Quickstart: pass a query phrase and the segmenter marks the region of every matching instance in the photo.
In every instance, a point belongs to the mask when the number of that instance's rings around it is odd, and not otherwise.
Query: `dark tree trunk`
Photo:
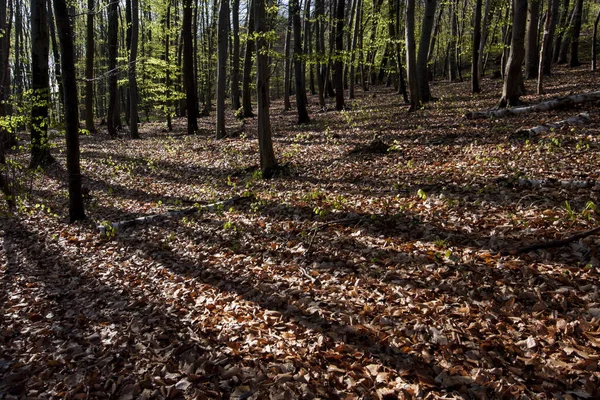
[[[59,91],[59,104],[64,107],[64,94],[63,83],[61,78],[60,57],[60,52],[58,43],[56,37],[56,33],[55,24],[51,0],[48,0],[48,23],[53,54],[54,62],[54,72],[58,87]],[[59,111],[58,121],[61,121],[61,116]]]
[[[229,0],[221,0],[219,11],[218,32],[217,31],[218,53],[217,78],[217,90],[216,97],[217,101],[216,120],[216,138],[219,139],[226,137],[225,120],[225,108],[226,86],[227,59],[229,28],[230,24],[229,17]]]
[[[49,36],[48,27],[47,4],[45,0],[31,0],[31,40],[32,44],[31,55],[32,60],[31,64],[32,76],[33,101],[31,115],[31,157],[30,168],[44,167],[54,161],[50,151],[50,147],[47,134],[48,122],[48,107],[50,99],[49,94]]]
[[[548,0],[548,8],[545,19],[543,36],[542,41],[542,46],[540,52],[540,58],[538,68],[537,85],[537,89],[536,91],[538,95],[543,94],[543,88],[544,66],[546,62],[546,57],[548,57],[549,53],[548,49],[551,44],[550,27],[552,18],[555,11],[553,8],[553,3],[558,4],[558,0]]]
[[[247,118],[255,116],[252,110],[250,84],[251,80],[252,60],[254,56],[254,50],[255,42],[253,38],[254,28],[254,0],[250,0],[249,7],[249,12],[247,28],[248,31],[245,49],[244,65],[243,70],[242,97],[243,117]]]
[[[528,0],[527,20],[526,27],[525,58],[525,79],[532,79],[537,77],[537,75],[539,64],[538,39],[538,30],[539,18],[540,0]]]
[[[451,6],[450,18],[451,28],[451,34],[450,41],[448,45],[448,78],[451,83],[457,80],[457,43],[458,29],[457,14],[458,0],[456,0]]]
[[[565,32],[563,36],[558,57],[558,63],[563,64],[567,62],[568,58],[569,50],[571,45],[571,41],[573,36],[573,30],[575,25],[575,21],[577,9],[577,3],[576,3],[571,13],[571,17],[569,19],[569,25],[565,28]]]
[[[184,0],[183,3],[184,10],[183,11],[182,34],[183,38],[183,69],[184,83],[186,95],[187,122],[187,132],[190,136],[198,131],[198,125],[197,120],[198,116],[196,82],[194,71],[193,37],[192,32],[193,0]]]
[[[138,125],[138,92],[136,70],[138,46],[139,24],[139,15],[138,0],[131,0],[131,40],[130,45],[128,77],[129,83],[129,97],[130,109],[129,107],[130,120],[129,118],[131,137],[135,139],[139,138]]]
[[[0,30],[5,34],[0,39],[0,119],[9,113],[4,102],[8,96],[10,86],[9,81],[9,57],[10,35],[12,15],[7,16],[7,3],[3,1],[0,5]],[[10,141],[11,132],[0,125],[0,189],[4,195],[5,199],[9,208],[14,208],[14,200],[10,188],[10,184],[8,178],[4,173],[4,165],[6,164],[5,153],[5,147],[10,146]],[[12,2],[9,4],[12,10]]]
[[[336,52],[334,81],[335,81],[336,110],[340,111],[344,109],[344,98],[343,75],[343,62],[342,58],[343,54],[343,38],[344,20],[345,22],[344,14],[345,0],[338,0],[336,10],[335,48]]]
[[[254,10],[255,24],[255,30],[257,34],[256,41],[257,75],[258,115],[257,123],[261,171],[264,179],[271,178],[275,173],[277,165],[272,142],[269,109],[269,76],[268,55],[266,52],[268,45],[265,35],[267,31],[267,26],[265,4],[265,0],[253,0],[254,4]]]
[[[581,64],[579,60],[579,42],[582,23],[583,9],[583,0],[577,0],[574,15],[573,27],[571,41],[571,45],[569,61],[569,67],[576,67]]]
[[[171,104],[171,91],[170,84],[171,86],[170,69],[170,55],[169,51],[170,47],[170,39],[171,17],[171,0],[169,0],[167,6],[166,12],[165,31],[165,50],[164,54],[165,64],[165,107],[167,122],[167,127],[169,131],[172,131]]]
[[[86,27],[86,69],[85,106],[86,130],[92,133],[96,132],[94,122],[94,111],[93,107],[94,103],[94,53],[95,49],[94,36],[94,0],[88,0],[88,4]]]
[[[117,129],[120,125],[120,119],[118,109],[118,104],[119,100],[118,93],[118,74],[117,65],[118,43],[118,2],[111,0],[107,0],[108,4],[108,62],[109,98],[107,122],[107,127],[109,135],[113,138],[117,136]]]
[[[70,222],[85,219],[84,207],[81,187],[82,183],[80,168],[79,125],[77,91],[74,52],[73,33],[68,14],[65,0],[54,0],[54,5],[58,30],[59,31],[62,54],[62,76],[65,93],[64,103],[65,107],[65,120],[66,136],[68,181],[69,199],[69,216]]]
[[[354,94],[355,80],[355,58],[357,49],[359,33],[361,24],[362,6],[362,0],[356,0],[356,7],[355,12],[352,42],[351,49],[350,70],[349,93],[349,98],[354,100],[355,96]],[[394,3],[396,1],[392,0],[390,3]]]
[[[475,4],[474,17],[473,41],[472,46],[472,57],[471,80],[471,89],[473,93],[480,93],[479,73],[478,69],[479,53],[481,37],[481,18],[482,0],[476,0]]]
[[[567,20],[569,13],[569,8],[570,0],[563,0],[562,3],[560,17],[558,24],[558,32],[554,40],[553,46],[552,59],[553,64],[558,62],[563,38],[568,27],[567,24]]]
[[[320,108],[324,111],[326,109],[325,96],[325,85],[324,66],[323,62],[325,50],[324,27],[323,29],[324,21],[324,0],[315,0],[315,9],[316,19],[315,26],[316,36],[315,34],[316,42],[317,60],[316,64],[317,74],[317,80],[319,104]]]
[[[296,103],[298,114],[298,123],[301,124],[310,122],[307,107],[307,99],[305,83],[305,76],[303,68],[303,54],[301,33],[300,8],[299,0],[290,0],[290,10],[293,22],[294,46],[294,63],[296,98]]]
[[[552,55],[552,43],[555,38],[556,29],[559,15],[559,0],[549,0],[549,7],[546,24],[549,24],[547,28],[548,34],[546,39],[546,32],[544,32],[543,53],[540,55],[543,60],[543,75],[551,75]]]
[[[597,39],[598,25],[600,21],[600,9],[597,14],[595,19],[593,31],[592,48],[592,57],[591,70],[594,71],[596,70],[597,52]]]
[[[499,108],[516,106],[521,104],[519,99],[521,94],[522,82],[522,72],[521,68],[525,54],[524,44],[527,13],[527,0],[513,0],[513,12],[512,23],[513,31],[509,56],[506,69],[506,75],[504,81],[502,97],[498,105]]]
[[[291,48],[292,26],[292,12],[293,14],[292,5],[292,1],[290,1],[288,7],[288,18],[285,38],[284,61],[284,111],[287,111],[291,109],[291,103],[290,99],[291,89]]]
[[[405,36],[406,48],[408,85],[410,97],[410,107],[409,111],[415,111],[419,109],[421,105],[421,101],[417,75],[416,68],[416,45],[414,37],[415,27],[415,0],[406,0],[405,21]]]
[[[426,102],[430,101],[432,97],[429,84],[427,59],[430,41],[432,33],[435,16],[435,11],[437,4],[437,0],[425,0],[425,5],[423,21],[421,28],[421,34],[419,47],[417,57],[417,78],[420,94],[421,101]]]
[[[233,38],[232,49],[231,82],[231,93],[232,109],[236,111],[241,107],[240,96],[240,53],[239,26],[239,0],[232,0],[232,30],[233,28],[232,34]]]

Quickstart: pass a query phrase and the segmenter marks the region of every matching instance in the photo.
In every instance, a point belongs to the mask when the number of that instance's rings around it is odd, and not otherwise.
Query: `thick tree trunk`
[[[573,95],[557,98],[540,103],[528,106],[522,106],[510,108],[497,109],[485,111],[481,111],[469,112],[464,115],[468,119],[483,119],[493,117],[498,118],[510,115],[520,115],[532,112],[541,111],[547,111],[557,109],[564,109],[572,107],[575,105],[593,102],[600,101],[600,91]]]
[[[569,61],[569,67],[576,67],[580,65],[579,56],[579,42],[582,23],[583,9],[583,0],[576,0],[576,4],[574,14],[573,28],[572,33],[570,54]]]
[[[94,122],[94,53],[95,49],[94,32],[94,0],[88,0],[87,6],[88,6],[87,14],[86,29],[86,68],[85,105],[86,130],[92,133],[96,132]]]
[[[507,62],[506,75],[504,81],[502,97],[498,105],[499,108],[519,106],[522,84],[522,70],[521,68],[525,54],[524,43],[527,14],[527,0],[513,0],[513,13],[512,24],[513,30],[509,57]]]
[[[291,48],[292,26],[292,3],[290,0],[288,8],[288,20],[286,30],[285,40],[284,59],[284,111],[287,111],[291,109],[291,103],[290,99],[291,89]]]
[[[183,18],[182,25],[183,47],[183,74],[186,97],[187,123],[187,132],[190,136],[198,131],[197,117],[198,119],[196,81],[194,71],[193,39],[192,30],[193,0],[183,0]]]
[[[421,105],[421,101],[416,68],[416,46],[414,37],[415,27],[415,0],[406,0],[405,21],[405,36],[406,48],[408,84],[411,104],[409,111],[415,111],[419,109]]]
[[[68,184],[69,196],[69,216],[70,222],[85,219],[84,207],[81,187],[82,183],[80,168],[79,125],[76,75],[74,54],[73,31],[70,22],[65,0],[54,0],[54,6],[62,53],[62,76],[64,88],[65,121],[66,135],[67,159]]]
[[[594,71],[596,70],[597,52],[597,39],[598,25],[600,21],[600,10],[599,10],[595,19],[593,31],[592,48],[592,59],[591,70]]]
[[[254,4],[255,30],[257,34],[256,39],[257,79],[258,115],[257,125],[260,157],[260,165],[263,177],[267,179],[272,177],[276,171],[277,163],[274,152],[272,142],[269,109],[269,76],[268,55],[266,51],[268,47],[267,39],[265,35],[268,30],[267,26],[265,4],[265,0],[253,0]]]
[[[111,0],[107,0],[108,4],[108,62],[109,98],[107,122],[107,127],[109,135],[114,139],[117,135],[117,128],[120,127],[120,119],[118,109],[118,71],[117,66],[118,44],[118,2]]]
[[[239,0],[232,0],[232,34],[233,38],[232,49],[231,72],[231,94],[232,108],[235,112],[241,107],[240,96],[240,50],[239,27]]]
[[[131,38],[129,58],[129,67],[128,71],[129,89],[130,94],[129,99],[130,106],[129,111],[129,120],[131,136],[134,139],[139,138],[138,125],[138,91],[136,71],[138,46],[139,26],[139,13],[138,0],[131,0],[131,17],[132,22],[131,27]]]
[[[537,77],[538,67],[539,67],[538,36],[539,12],[541,0],[528,0],[527,20],[526,27],[525,58],[525,79],[532,79]]]
[[[31,0],[31,40],[32,44],[31,55],[32,60],[31,64],[32,78],[33,100],[31,115],[31,155],[30,168],[44,167],[54,161],[50,151],[50,147],[47,133],[48,123],[48,106],[50,101],[49,92],[49,36],[48,27],[47,4],[45,0]]]
[[[336,57],[335,60],[335,70],[334,79],[336,102],[336,110],[341,111],[345,108],[344,99],[343,72],[343,43],[344,21],[345,21],[344,14],[345,0],[338,0],[336,9],[335,50]]]
[[[294,40],[294,63],[295,81],[296,103],[298,114],[298,123],[301,124],[310,122],[307,107],[307,98],[305,84],[305,76],[303,68],[303,54],[301,33],[300,9],[299,0],[290,0],[290,10],[292,15]]]
[[[425,0],[425,5],[423,21],[421,27],[421,34],[417,58],[417,78],[420,94],[421,101],[426,102],[432,100],[432,96],[430,90],[428,75],[428,70],[427,59],[430,41],[432,33],[435,16],[435,12],[437,4],[437,0]]]
[[[543,48],[543,53],[541,53],[540,57],[543,62],[543,75],[550,75],[551,71],[553,51],[552,45],[555,38],[556,29],[558,21],[559,13],[559,0],[549,0],[548,11],[548,15],[550,19],[547,18],[546,24],[549,24],[547,28],[548,34],[547,39],[544,31]]]
[[[218,31],[217,37],[218,45],[217,85],[217,91],[216,96],[217,100],[216,121],[216,138],[219,139],[226,137],[225,118],[226,77],[227,57],[229,29],[230,24],[229,17],[229,0],[221,0],[219,12]]]
[[[478,67],[479,53],[481,37],[481,18],[482,0],[476,0],[475,4],[474,17],[473,39],[472,48],[472,58],[471,81],[471,87],[472,93],[480,93],[479,74]]]
[[[252,109],[250,85],[251,81],[252,62],[254,55],[254,48],[255,42],[253,37],[254,29],[254,0],[250,0],[249,7],[249,11],[247,29],[248,29],[245,49],[245,53],[243,69],[242,94],[242,102],[243,112],[242,114],[244,118],[254,117]]]

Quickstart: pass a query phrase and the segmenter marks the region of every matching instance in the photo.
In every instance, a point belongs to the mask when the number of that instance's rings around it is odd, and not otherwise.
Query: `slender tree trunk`
[[[304,14],[304,44],[303,48],[305,53],[309,56],[313,56],[312,45],[312,22],[310,16],[311,0],[306,0]],[[314,66],[311,61],[309,68],[309,84],[311,95],[315,95],[316,91],[314,79]],[[306,64],[304,61],[303,66],[305,70]]]
[[[254,28],[254,0],[250,0],[249,7],[249,11],[247,28],[248,32],[246,41],[243,74],[242,98],[243,116],[244,118],[253,117],[254,115],[252,110],[250,85],[251,79],[252,61],[254,54],[254,48],[255,42],[253,38]]]
[[[31,57],[33,100],[31,115],[31,157],[30,168],[44,167],[53,162],[54,160],[50,152],[50,147],[47,133],[48,123],[48,108],[50,100],[49,93],[49,36],[48,27],[47,4],[45,0],[31,0],[31,40],[32,44]]]
[[[94,36],[94,0],[88,0],[88,4],[86,28],[86,67],[85,106],[86,126],[86,130],[92,133],[96,132],[94,122],[94,53],[95,49]]]
[[[129,99],[130,107],[129,111],[130,117],[129,121],[130,125],[131,137],[135,139],[139,138],[138,125],[138,92],[136,71],[138,46],[139,24],[139,13],[138,0],[131,0],[131,38],[129,58],[128,81],[129,79]]]
[[[551,44],[550,29],[551,21],[553,17],[552,13],[556,10],[553,9],[553,3],[558,4],[558,0],[548,0],[548,11],[547,11],[544,25],[544,29],[542,41],[542,46],[540,52],[540,57],[538,67],[537,86],[536,91],[538,95],[543,94],[543,81],[545,60],[548,55],[548,49]]]
[[[539,64],[538,39],[538,30],[539,18],[540,0],[528,0],[527,20],[526,27],[525,58],[525,79],[532,79],[537,77],[537,75]]]
[[[117,136],[117,129],[120,125],[120,120],[118,110],[118,72],[117,65],[118,43],[118,2],[111,0],[107,0],[108,4],[108,47],[109,93],[109,98],[107,122],[107,127],[109,135],[114,138]]]
[[[355,61],[358,42],[359,33],[361,24],[362,6],[362,0],[356,0],[356,7],[354,21],[353,33],[351,49],[350,69],[349,90],[349,98],[354,100],[355,96],[354,94],[355,80]],[[394,0],[391,0],[391,3],[394,3]]]
[[[267,179],[272,177],[276,171],[277,163],[274,152],[272,142],[269,109],[269,77],[268,56],[266,52],[268,45],[265,35],[267,31],[267,26],[265,6],[265,0],[253,0],[254,6],[255,30],[257,34],[256,41],[257,73],[258,118],[257,124],[260,159],[260,165],[263,177]]]
[[[232,54],[231,79],[231,93],[232,109],[236,111],[241,107],[240,94],[240,50],[239,27],[239,0],[232,0],[232,30],[233,39]]]
[[[193,0],[184,0],[183,3],[184,10],[183,11],[182,34],[183,38],[183,73],[186,96],[187,122],[187,133],[190,135],[195,134],[198,130],[197,118],[198,118],[196,82],[194,71],[192,26],[193,4]]]
[[[480,58],[479,53],[481,37],[481,18],[482,0],[476,0],[475,4],[474,17],[473,39],[472,48],[472,58],[471,81],[471,87],[472,93],[480,93],[480,87],[478,66],[478,62]]]
[[[561,44],[562,46],[562,41],[568,28],[567,24],[567,20],[569,13],[569,8],[570,0],[563,0],[562,3],[560,17],[558,24],[556,37],[555,37],[553,45],[552,60],[553,63],[557,63],[559,59]]]
[[[449,44],[448,67],[448,78],[451,83],[457,80],[457,41],[458,31],[457,12],[458,0],[456,0],[452,5],[452,9],[450,14],[451,24],[451,35]]]
[[[485,0],[485,4],[484,8],[482,25],[481,38],[479,44],[478,60],[477,61],[478,66],[477,70],[478,76],[480,82],[482,77],[484,72],[483,57],[488,36],[488,25],[492,16],[491,8],[492,0]]]
[[[82,183],[80,167],[79,126],[77,91],[73,36],[72,30],[65,0],[54,0],[54,6],[56,17],[62,52],[62,77],[64,88],[65,120],[67,156],[68,187],[69,193],[69,216],[70,222],[85,219],[84,207],[81,187]]]
[[[414,37],[415,27],[415,0],[406,0],[405,23],[405,36],[407,59],[407,71],[410,100],[411,105],[409,111],[415,111],[419,109],[421,105],[421,101],[416,68],[416,45]]]
[[[425,5],[423,21],[421,28],[421,34],[417,58],[417,79],[419,87],[421,101],[426,102],[430,101],[432,98],[429,85],[427,59],[430,41],[432,33],[435,16],[435,11],[437,4],[437,0],[425,0]]]
[[[325,95],[324,68],[323,62],[324,60],[325,45],[323,24],[324,26],[324,6],[323,4],[324,0],[315,0],[315,5],[316,23],[315,21],[317,61],[316,63],[317,75],[317,80],[319,104],[321,110],[326,111]]]
[[[511,41],[510,54],[507,62],[506,75],[504,81],[502,97],[498,105],[499,108],[511,107],[521,104],[519,99],[521,94],[522,82],[522,72],[521,68],[525,54],[524,43],[527,14],[527,0],[513,0],[513,16],[512,20],[513,32]]]
[[[600,21],[600,9],[597,14],[595,19],[593,31],[592,50],[592,57],[591,70],[594,71],[596,70],[597,52],[597,39],[598,25]]]
[[[63,85],[61,77],[60,60],[60,52],[58,43],[56,37],[56,33],[55,24],[51,0],[48,0],[48,23],[53,54],[54,62],[54,73],[57,83],[59,91],[59,102],[57,107],[60,111],[60,106],[64,107],[64,94]],[[59,111],[57,120],[61,122],[61,116]]]
[[[583,9],[583,0],[576,0],[572,33],[570,54],[569,61],[569,67],[576,67],[580,65],[579,56],[579,42],[582,23]]]
[[[291,109],[291,104],[290,100],[291,88],[291,48],[292,26],[292,1],[290,1],[288,5],[288,19],[285,38],[284,61],[284,111],[287,111]]]
[[[307,98],[305,84],[305,75],[303,69],[303,54],[301,33],[300,8],[299,0],[290,0],[290,10],[293,22],[294,46],[294,63],[295,81],[296,103],[298,114],[298,123],[301,124],[310,122],[307,107]]]
[[[552,41],[554,40],[559,14],[559,0],[549,0],[548,10],[546,23],[548,26],[547,28],[548,34],[546,38],[546,32],[544,32],[543,47],[543,53],[541,53],[540,58],[543,59],[543,75],[551,75],[552,55]]]
[[[565,32],[563,36],[558,57],[558,63],[563,64],[567,62],[568,58],[569,50],[571,46],[571,43],[573,35],[573,31],[575,24],[576,15],[577,9],[577,0],[576,2],[569,19],[569,25],[565,28]]]
[[[164,35],[165,39],[165,50],[164,54],[165,66],[165,109],[167,121],[167,125],[168,131],[172,131],[171,105],[171,94],[170,61],[170,45],[171,23],[171,0],[169,0],[167,4],[166,12],[165,27]]]
[[[10,88],[9,79],[9,58],[10,32],[12,16],[7,16],[6,2],[0,3],[0,31],[4,33],[4,37],[0,37],[0,119],[9,113],[4,102],[8,96]],[[0,126],[0,189],[4,195],[8,207],[12,209],[14,206],[14,200],[12,196],[9,178],[5,175],[3,166],[6,164],[5,153],[5,147],[10,146],[10,139],[11,133],[4,126]],[[12,10],[12,1],[9,6]],[[16,45],[17,41],[15,41],[15,50],[17,50]],[[17,8],[21,7],[18,3]],[[15,22],[19,24],[20,20]],[[17,12],[20,13],[18,8]]]
[[[218,46],[217,84],[217,91],[216,96],[217,100],[216,121],[216,138],[221,139],[226,136],[225,117],[226,77],[227,57],[229,29],[230,24],[229,17],[229,0],[221,0],[219,11],[218,32],[217,36]]]
[[[343,110],[345,106],[344,101],[343,70],[343,32],[345,19],[344,14],[345,0],[338,0],[336,10],[335,50],[335,72],[334,76],[336,96],[336,110]]]

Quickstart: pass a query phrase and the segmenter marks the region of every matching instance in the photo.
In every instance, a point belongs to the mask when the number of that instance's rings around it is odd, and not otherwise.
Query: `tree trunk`
[[[324,32],[323,26],[324,24],[324,6],[323,4],[324,0],[315,0],[315,9],[316,19],[315,26],[316,36],[315,34],[316,42],[317,60],[316,64],[317,74],[317,80],[319,104],[321,110],[326,111],[325,95],[324,68],[323,62],[325,49]]]
[[[483,57],[488,36],[488,26],[490,19],[493,15],[491,10],[492,0],[485,0],[485,3],[483,15],[483,21],[481,25],[482,26],[481,37],[479,44],[478,61],[477,59],[478,66],[477,70],[479,81],[484,73]]]
[[[194,71],[193,38],[192,31],[193,0],[183,0],[183,18],[182,25],[183,47],[183,69],[184,83],[186,95],[187,123],[187,132],[190,136],[198,131],[197,117],[198,118],[197,100],[196,81]]]
[[[451,24],[451,34],[450,41],[448,45],[448,74],[449,72],[448,78],[451,83],[457,80],[457,41],[458,31],[457,12],[458,0],[456,0],[452,5],[450,14]]]
[[[86,68],[85,72],[86,76],[85,97],[85,106],[86,130],[91,133],[96,132],[94,122],[94,53],[95,49],[94,36],[94,0],[88,0],[88,5],[86,27]]]
[[[47,4],[45,0],[31,0],[31,40],[32,44],[31,55],[32,87],[33,93],[31,117],[31,155],[30,168],[44,167],[54,161],[50,151],[50,147],[47,134],[48,122],[48,106],[50,101],[49,76],[49,36],[48,27]]]
[[[54,74],[57,82],[59,93],[59,101],[57,107],[58,111],[59,109],[57,120],[60,122],[62,119],[60,113],[60,107],[63,106],[64,108],[64,94],[63,85],[61,77],[60,60],[60,51],[58,47],[59,46],[57,42],[55,24],[51,0],[48,0],[47,6],[48,14],[48,23],[53,54],[54,62]]]
[[[276,171],[277,163],[273,149],[269,111],[269,63],[267,51],[268,43],[265,35],[268,30],[267,26],[265,4],[265,0],[253,0],[254,6],[255,28],[256,34],[257,80],[258,114],[257,131],[259,144],[260,164],[263,178],[267,179],[272,177]]]
[[[243,117],[247,118],[255,116],[252,110],[250,84],[251,80],[252,62],[255,42],[253,37],[254,29],[254,0],[250,0],[249,7],[249,11],[247,29],[248,30],[245,49],[245,53],[243,71],[242,94]]]
[[[537,77],[539,64],[538,39],[538,30],[539,18],[540,0],[529,0],[528,4],[526,30],[525,55],[525,79],[532,79]]]
[[[138,125],[138,94],[136,70],[137,62],[139,27],[139,13],[138,0],[131,0],[131,38],[129,58],[128,81],[129,79],[129,101],[130,105],[129,114],[130,120],[129,120],[131,136],[134,139],[139,138]]]
[[[407,73],[410,98],[410,103],[411,103],[409,111],[415,111],[419,109],[421,105],[421,101],[416,69],[416,46],[414,37],[415,25],[415,0],[406,0],[405,21],[405,34],[407,65]]]
[[[472,93],[480,93],[479,73],[478,68],[479,53],[481,37],[481,18],[482,0],[476,0],[475,4],[474,17],[473,39],[472,48],[472,58],[471,81],[471,87]]]
[[[0,39],[0,118],[4,117],[7,113],[7,108],[4,102],[8,96],[9,88],[9,58],[10,32],[12,15],[7,17],[6,2],[0,3],[0,30],[5,34]],[[4,195],[8,207],[12,209],[14,206],[14,200],[12,196],[10,184],[4,168],[6,163],[5,154],[5,147],[10,146],[10,139],[11,133],[4,126],[0,126],[0,189]],[[15,22],[19,24],[20,20]],[[12,9],[12,1],[10,5]],[[18,9],[21,6],[17,5]]]
[[[349,98],[354,100],[355,72],[355,59],[356,53],[361,22],[362,6],[362,0],[356,0],[356,6],[353,31],[353,35],[351,49],[350,69],[349,86]],[[394,3],[395,0],[391,0],[390,3]]]
[[[343,72],[343,40],[344,24],[345,20],[344,15],[345,0],[338,0],[336,10],[335,51],[336,56],[335,59],[335,74],[334,76],[336,96],[336,110],[341,111],[345,108],[344,99]]]
[[[217,83],[217,91],[216,96],[217,100],[216,121],[216,138],[221,139],[226,136],[225,117],[226,78],[227,57],[229,30],[230,23],[229,18],[229,0],[221,0],[219,12],[218,31],[217,37],[218,47]]]
[[[576,67],[581,64],[578,56],[579,42],[582,23],[583,7],[583,0],[577,0],[574,15],[573,29],[572,32],[571,45],[569,61],[569,67]]]
[[[560,50],[562,44],[562,40],[568,27],[567,26],[567,20],[569,13],[569,8],[570,0],[563,0],[561,10],[560,18],[558,24],[558,32],[554,40],[553,46],[552,59],[552,63],[557,63],[559,58]]]
[[[543,94],[543,86],[544,66],[546,62],[546,58],[549,54],[548,49],[551,43],[550,28],[552,18],[555,11],[553,8],[553,3],[558,4],[558,0],[548,0],[548,10],[546,16],[544,27],[544,31],[542,41],[542,46],[540,52],[540,56],[538,68],[537,85],[537,89],[536,91],[538,95]]]
[[[240,96],[240,53],[239,26],[239,0],[232,0],[232,29],[233,29],[232,33],[233,39],[231,69],[231,94],[232,108],[235,112],[241,107]]]
[[[552,55],[552,43],[555,38],[556,28],[558,20],[559,14],[559,0],[549,0],[548,10],[549,22],[547,18],[546,24],[549,23],[548,28],[548,35],[547,40],[544,31],[543,52],[540,56],[541,59],[543,59],[543,75],[551,75]]]
[[[290,1],[288,5],[288,19],[287,23],[285,39],[284,60],[284,111],[287,111],[291,109],[290,95],[291,91],[291,55],[290,57],[291,49],[292,25],[292,1]]]
[[[506,75],[504,81],[502,97],[498,105],[499,108],[511,107],[519,105],[522,85],[522,72],[521,67],[525,54],[524,43],[527,14],[527,0],[513,0],[513,14],[512,23],[513,31],[509,56],[506,69]]]
[[[169,132],[172,131],[171,105],[171,94],[170,63],[170,41],[171,19],[171,0],[169,0],[167,4],[166,13],[165,29],[164,33],[165,41],[165,50],[164,54],[165,66],[165,107],[167,122],[167,127]]]
[[[420,94],[421,101],[426,102],[432,100],[429,84],[427,59],[430,41],[432,33],[435,16],[435,11],[437,4],[437,0],[425,0],[425,5],[423,21],[421,28],[421,34],[417,58],[416,70],[417,74],[417,78]]]
[[[594,71],[596,70],[597,50],[597,37],[598,25],[600,21],[600,10],[599,10],[596,17],[594,24],[593,32],[592,49],[592,59],[591,70]]]
[[[558,63],[563,64],[567,62],[569,50],[571,46],[571,42],[573,35],[573,30],[575,25],[575,21],[577,9],[577,2],[572,11],[571,16],[569,19],[569,25],[565,29],[565,33],[564,33],[558,57]]]
[[[79,124],[77,90],[74,51],[73,35],[65,0],[54,0],[54,6],[62,53],[62,76],[64,88],[65,121],[67,156],[68,187],[69,193],[69,216],[70,222],[85,219],[84,207],[81,187],[82,183],[80,168]]]
[[[307,107],[307,99],[305,83],[305,76],[303,68],[303,54],[301,33],[300,7],[299,0],[290,0],[290,10],[293,21],[294,47],[294,63],[295,81],[296,103],[298,114],[298,123],[301,124],[310,122]]]
[[[120,125],[120,120],[118,110],[118,72],[117,65],[118,43],[118,2],[111,0],[107,0],[108,4],[108,43],[109,97],[107,124],[108,133],[113,138],[117,137],[117,129]]]
[[[400,21],[400,0],[391,0],[394,4],[394,12],[392,13],[394,17],[393,22],[394,27],[395,25],[394,34],[395,41],[394,46],[394,50],[396,55],[396,59],[399,82],[398,93],[402,95],[405,103],[409,103],[409,99],[406,84],[404,77],[402,62],[402,58],[400,46],[400,34],[401,30]]]

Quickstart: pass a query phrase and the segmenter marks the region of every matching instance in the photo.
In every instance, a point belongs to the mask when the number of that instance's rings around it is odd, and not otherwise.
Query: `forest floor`
[[[82,137],[82,167],[88,194],[86,222],[68,225],[64,141],[58,134],[54,136],[56,163],[43,172],[22,179],[18,212],[0,211],[0,398],[221,398],[225,399],[600,398],[600,235],[592,235],[564,246],[510,255],[500,254],[535,242],[564,238],[600,225],[600,201],[600,115],[597,104],[501,119],[466,120],[463,113],[493,107],[500,96],[502,81],[485,79],[481,95],[469,95],[469,83],[434,82],[431,90],[440,99],[411,114],[391,88],[375,87],[364,94],[359,88],[349,111],[318,113],[316,97],[310,96],[312,123],[296,126],[294,111],[282,112],[282,102],[274,100],[271,111],[275,151],[284,172],[269,181],[259,178],[255,120],[227,120],[233,138],[213,140],[213,118],[202,118],[200,135],[185,136],[185,120],[176,120],[173,133],[165,131],[163,123],[141,124],[142,140],[109,139],[105,132]],[[563,68],[546,81],[548,95],[522,97],[529,103],[566,94],[599,90],[600,74]],[[113,222],[235,198],[232,204],[115,231],[106,227]],[[569,126],[532,136],[514,133],[520,128],[563,119],[584,111],[590,112],[589,124]],[[375,138],[391,146],[388,151],[369,147]]]

